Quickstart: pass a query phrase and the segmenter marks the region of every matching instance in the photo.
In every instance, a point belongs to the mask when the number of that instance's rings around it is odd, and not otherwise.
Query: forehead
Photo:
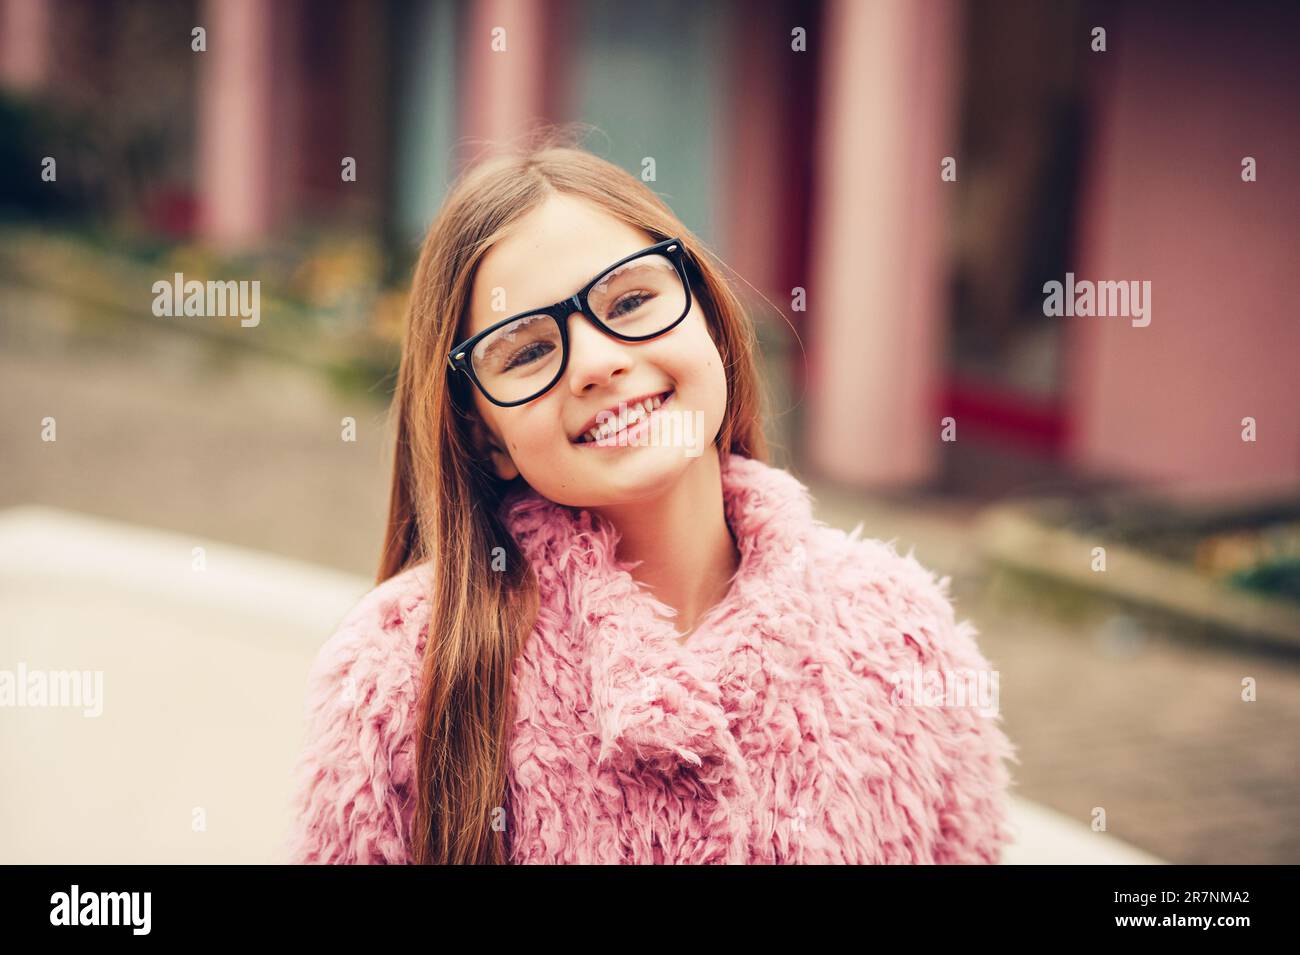
[[[497,242],[481,260],[471,294],[467,337],[507,317],[530,308],[548,306],[575,293],[607,266],[656,242],[653,236],[582,200],[557,194],[519,220],[512,232]]]

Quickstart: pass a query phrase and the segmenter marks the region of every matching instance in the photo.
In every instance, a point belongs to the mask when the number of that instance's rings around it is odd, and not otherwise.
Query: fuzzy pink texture
[[[675,613],[635,580],[616,554],[617,531],[588,512],[560,506],[527,489],[502,505],[509,527],[538,576],[542,610],[513,672],[517,711],[510,745],[506,831],[514,863],[996,863],[1007,841],[1008,760],[1020,761],[998,722],[973,706],[939,706],[899,696],[894,673],[989,671],[970,623],[955,621],[948,585],[889,544],[831,528],[814,518],[807,489],[786,471],[737,455],[722,457],[725,509],[743,558],[730,591],[682,646],[668,618]],[[293,826],[281,851],[294,863],[408,863],[412,806],[414,709],[427,627],[427,563],[396,575],[364,596],[322,648],[309,674],[307,743],[296,772]]]

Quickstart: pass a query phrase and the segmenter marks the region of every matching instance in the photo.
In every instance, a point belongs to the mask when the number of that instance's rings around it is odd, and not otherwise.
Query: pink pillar
[[[49,76],[50,45],[49,0],[0,0],[0,85],[20,91],[34,91],[44,86]]]
[[[861,485],[893,485],[922,481],[935,472],[941,447],[937,392],[943,365],[946,191],[959,186],[940,179],[942,157],[957,154],[953,112],[959,16],[952,0],[872,0],[830,0],[821,42],[828,44],[818,162],[809,305],[811,339],[806,452],[812,468],[826,478]]]
[[[264,236],[274,220],[272,197],[274,173],[283,166],[274,161],[273,56],[274,5],[260,0],[204,0],[197,25],[206,28],[207,52],[193,54],[201,57],[197,154],[200,233],[220,245],[241,245]]]
[[[1103,86],[1080,219],[1084,227],[1075,279],[1151,281],[1150,325],[1135,328],[1127,318],[1076,317],[1051,319],[1068,323],[1074,461],[1087,470],[1201,491],[1230,492],[1290,485],[1300,481],[1300,341],[1297,212],[1300,208],[1300,98],[1293,40],[1294,15],[1282,8],[1251,7],[1250,16],[1230,17],[1193,5],[1177,17],[1130,4],[1109,28],[1110,52],[1084,55],[1091,75]],[[1256,418],[1259,438],[1253,444],[1241,440],[1242,417]],[[1257,182],[1242,181],[1242,158],[1249,156],[1257,161]]]
[[[470,149],[460,159],[470,159],[478,154],[485,140],[493,144],[505,144],[525,131],[534,120],[543,118],[546,107],[548,70],[557,70],[561,64],[546,63],[547,45],[546,4],[513,0],[476,0],[469,9],[465,30],[460,35],[465,57],[462,87],[460,135],[469,141]],[[504,31],[505,51],[494,51],[494,32],[498,27]]]

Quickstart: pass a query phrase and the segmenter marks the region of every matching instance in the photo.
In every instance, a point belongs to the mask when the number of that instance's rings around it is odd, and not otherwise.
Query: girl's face
[[[570,352],[565,373],[548,392],[528,403],[512,407],[495,406],[472,387],[478,417],[472,424],[498,475],[507,481],[519,475],[537,492],[559,504],[588,508],[625,504],[655,496],[669,488],[694,463],[713,451],[726,406],[726,381],[721,359],[694,295],[690,312],[678,326],[658,338],[638,343],[622,342],[602,332],[578,311],[567,317]],[[557,194],[519,221],[515,230],[492,247],[481,261],[471,294],[467,327],[456,340],[462,340],[510,315],[568,298],[613,263],[656,242],[654,237],[577,198]],[[657,441],[644,434],[637,442],[629,431],[624,446],[603,447],[577,441],[599,413],[672,391],[671,401],[660,411]],[[497,302],[505,301],[504,310],[492,310],[495,289]]]

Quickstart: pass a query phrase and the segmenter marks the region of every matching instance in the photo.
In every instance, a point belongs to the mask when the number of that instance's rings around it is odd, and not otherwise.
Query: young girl
[[[991,674],[968,622],[956,623],[944,581],[884,543],[848,535],[814,520],[807,488],[766,462],[753,329],[712,256],[642,181],[581,149],[550,143],[526,153],[485,160],[460,178],[430,229],[416,268],[395,401],[398,432],[387,542],[376,587],[349,613],[312,665],[308,697],[309,737],[297,776],[293,827],[284,849],[290,861],[332,863],[994,863],[1006,841],[1007,758],[1018,761],[992,707],[913,690]]]

